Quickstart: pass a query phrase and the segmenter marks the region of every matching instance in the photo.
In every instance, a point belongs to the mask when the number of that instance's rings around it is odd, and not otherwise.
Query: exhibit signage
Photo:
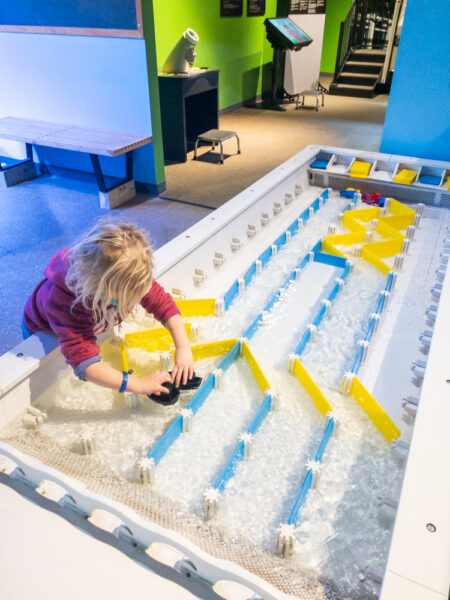
[[[220,16],[242,16],[243,10],[243,0],[220,0]]]
[[[289,14],[325,14],[326,10],[326,0],[290,0],[290,5]]]
[[[261,16],[265,15],[265,7],[266,1],[264,0],[247,0],[247,16]]]

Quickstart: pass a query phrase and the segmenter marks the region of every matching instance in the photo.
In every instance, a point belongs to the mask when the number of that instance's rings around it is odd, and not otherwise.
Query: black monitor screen
[[[305,46],[309,45],[312,41],[310,37],[292,21],[288,17],[284,18],[278,18],[266,19],[265,23],[267,31],[267,35],[270,42],[277,47],[284,49],[289,49],[298,50]]]

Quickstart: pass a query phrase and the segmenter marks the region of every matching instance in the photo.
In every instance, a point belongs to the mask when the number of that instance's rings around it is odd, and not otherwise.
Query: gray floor
[[[10,188],[0,188],[1,215],[0,222],[0,277],[2,283],[0,287],[0,326],[2,333],[0,340],[0,356],[21,341],[20,323],[24,304],[37,283],[43,278],[43,271],[52,255],[61,249],[70,245],[100,217],[121,221],[129,221],[146,230],[153,248],[157,249],[212,211],[206,208],[141,195],[123,207],[110,211],[100,209],[96,184],[92,176],[78,176],[75,172],[62,175],[46,175]]]

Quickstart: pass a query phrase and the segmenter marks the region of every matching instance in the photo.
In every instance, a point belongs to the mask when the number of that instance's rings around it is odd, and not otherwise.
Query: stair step
[[[346,84],[338,83],[332,83],[328,92],[333,95],[338,95],[359,97],[363,97],[372,98],[375,94],[374,90],[374,86],[366,85],[356,85],[345,83]]]
[[[372,63],[381,64],[385,62],[386,51],[382,50],[353,50],[349,58],[353,62],[368,62]]]
[[[374,86],[376,83],[378,78],[378,74],[353,73],[344,71],[340,75],[338,79],[337,83],[349,84],[362,85],[369,85]]]
[[[382,68],[382,64],[378,63],[358,61],[352,61],[350,60],[345,63],[345,71],[359,73],[368,73],[379,74]]]

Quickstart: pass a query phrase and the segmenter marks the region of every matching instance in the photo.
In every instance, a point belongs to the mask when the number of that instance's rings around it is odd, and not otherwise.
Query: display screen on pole
[[[280,49],[299,50],[303,47],[308,45],[313,41],[310,37],[292,21],[288,17],[284,18],[278,18],[266,19],[265,23],[267,32],[267,36],[272,45]]]

